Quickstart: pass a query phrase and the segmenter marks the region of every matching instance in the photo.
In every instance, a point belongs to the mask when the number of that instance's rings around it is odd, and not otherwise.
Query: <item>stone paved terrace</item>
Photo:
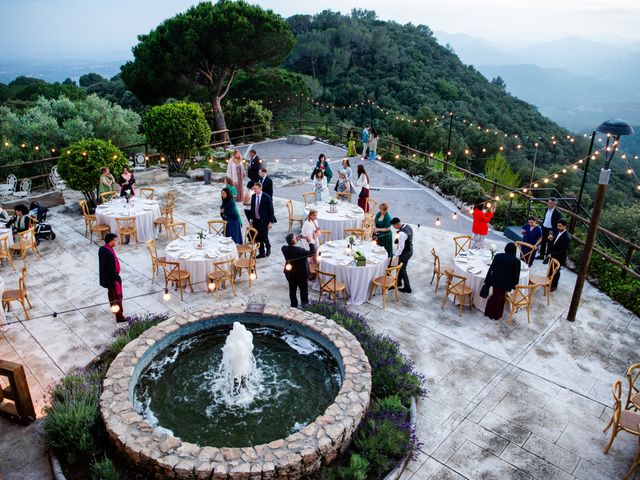
[[[411,190],[425,200],[426,220],[415,231],[416,251],[409,268],[414,294],[400,294],[399,304],[391,300],[383,311],[380,296],[354,309],[364,314],[377,329],[395,338],[427,378],[429,395],[418,403],[418,432],[423,444],[416,461],[409,463],[402,479],[607,479],[621,478],[631,462],[637,442],[621,432],[608,455],[601,453],[609,437],[601,432],[611,415],[611,386],[614,380],[623,377],[628,365],[637,361],[636,346],[640,331],[638,318],[589,285],[585,287],[584,301],[575,325],[565,320],[575,275],[565,271],[549,308],[539,291],[532,309],[532,323],[528,325],[524,311],[516,314],[513,326],[485,318],[478,310],[463,309],[462,319],[450,304],[442,311],[443,289],[434,295],[430,281],[432,270],[429,251],[434,246],[447,263],[453,260],[453,231],[468,232],[471,223],[462,219],[437,229],[427,218],[452,208],[430,192]],[[19,308],[9,313],[9,324],[0,340],[0,358],[25,363],[32,394],[41,413],[45,391],[56,379],[74,367],[84,365],[104,347],[116,326],[97,276],[97,246],[84,237],[84,224],[77,205],[79,195],[66,191],[67,205],[53,209],[50,219],[58,239],[41,243],[42,261],[29,257],[27,282],[33,309],[27,322]],[[150,261],[144,244],[117,247],[123,270],[126,314],[172,311],[180,312],[214,303],[213,295],[186,293],[182,303],[174,294],[169,302],[162,301],[162,288],[151,283]],[[237,287],[237,298],[229,291],[221,291],[221,302],[243,303],[249,295],[262,295],[272,303],[289,304],[279,248],[287,229],[285,199],[289,196],[299,199],[298,186],[276,187],[277,223],[270,237],[274,246],[272,257],[258,261],[258,279],[251,290],[244,275]],[[49,478],[40,425],[18,427],[0,418],[0,479]],[[176,218],[187,221],[190,234],[206,225],[205,219],[217,218],[220,185],[207,186],[180,178],[156,186],[158,193],[176,191]],[[290,178],[276,183],[281,186],[296,176],[286,144],[279,144],[280,167],[270,164],[275,177]],[[375,164],[371,169],[385,169],[390,188],[406,185],[407,177],[394,175],[387,167]],[[6,265],[0,272],[9,288],[17,283],[17,275]],[[374,192],[376,199],[398,194],[396,190]],[[416,215],[415,208],[402,207],[403,214]],[[259,152],[266,152],[269,144],[257,145]],[[158,240],[159,250],[167,244],[164,237]],[[317,158],[317,143],[311,156]]]

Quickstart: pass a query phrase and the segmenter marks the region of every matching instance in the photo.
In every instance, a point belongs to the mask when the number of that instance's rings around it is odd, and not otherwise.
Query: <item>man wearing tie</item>
[[[301,303],[304,308],[308,302],[308,282],[309,268],[308,257],[314,256],[316,251],[316,247],[314,243],[309,244],[309,251],[295,244],[303,237],[289,233],[286,238],[287,245],[282,247],[282,252],[286,260],[284,272],[289,284],[289,291],[291,307],[298,308],[297,290],[300,289],[300,295]]]
[[[262,192],[268,194],[273,200],[273,183],[271,178],[267,176],[267,169],[263,167],[260,170],[260,179],[259,181],[262,185]]]
[[[259,156],[258,156],[256,151],[252,149],[249,153],[250,158],[249,162],[248,173],[249,178],[254,182],[258,182],[260,178],[259,172],[261,167],[262,167],[263,163]]]
[[[565,220],[559,220],[557,224],[557,235],[549,240],[547,259],[552,258],[558,260],[560,263],[561,267],[565,266],[570,242],[570,234],[566,231],[567,223]],[[560,276],[560,269],[559,269],[553,279],[551,286],[551,291],[556,291]]]
[[[557,199],[552,197],[547,202],[548,207],[543,217],[542,232],[542,240],[540,246],[539,259],[544,259],[548,253],[548,249],[550,245],[549,236],[551,235],[555,237],[556,235],[555,229],[561,217],[561,213],[556,207],[557,203]]]
[[[272,200],[270,196],[262,192],[262,185],[257,181],[253,187],[254,194],[252,194],[250,219],[252,226],[258,231],[257,240],[260,244],[258,258],[263,258],[270,255],[271,251],[271,247],[269,239],[269,231],[272,227],[272,224],[276,222]],[[265,254],[266,247],[266,256]]]

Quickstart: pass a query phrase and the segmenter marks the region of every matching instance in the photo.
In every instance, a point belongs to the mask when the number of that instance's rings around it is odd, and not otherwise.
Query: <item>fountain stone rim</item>
[[[362,347],[354,336],[335,322],[320,315],[289,307],[265,304],[263,314],[295,323],[332,344],[343,374],[342,385],[332,404],[314,421],[298,432],[266,444],[249,447],[235,448],[200,446],[184,441],[155,429],[135,409],[132,401],[133,390],[137,381],[136,367],[154,345],[168,335],[190,323],[207,321],[215,317],[248,313],[247,305],[227,304],[179,314],[146,331],[126,346],[112,363],[105,377],[100,402],[101,413],[109,436],[119,450],[137,467],[159,478],[194,479],[204,478],[236,480],[254,478],[301,478],[334,459],[349,446],[352,435],[368,409],[371,390],[371,368]]]

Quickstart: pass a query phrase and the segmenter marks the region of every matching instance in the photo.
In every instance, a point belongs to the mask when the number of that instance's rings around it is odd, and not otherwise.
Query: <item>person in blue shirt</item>
[[[531,215],[528,219],[528,223],[524,225],[521,232],[523,236],[523,241],[530,244],[535,246],[537,248],[540,244],[542,240],[543,233],[541,227],[537,225],[537,218]],[[523,254],[527,254],[531,250],[527,247],[522,247],[521,249]],[[529,266],[531,266],[533,262],[535,256],[535,252],[530,256]]]

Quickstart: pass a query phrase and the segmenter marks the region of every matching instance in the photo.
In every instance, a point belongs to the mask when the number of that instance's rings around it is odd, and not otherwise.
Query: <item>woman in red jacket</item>
[[[481,201],[474,206],[472,231],[473,235],[471,245],[471,249],[475,249],[480,250],[484,249],[484,244],[485,238],[488,233],[489,223],[494,216],[495,208],[495,204],[491,204],[486,213],[482,210],[485,202]]]

